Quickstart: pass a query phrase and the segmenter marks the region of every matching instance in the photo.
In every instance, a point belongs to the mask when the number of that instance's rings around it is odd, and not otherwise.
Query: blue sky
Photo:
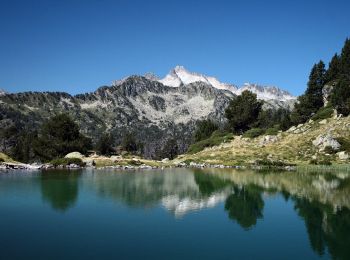
[[[292,94],[299,95],[305,90],[308,75],[313,64],[322,58],[327,64],[334,53],[340,51],[346,37],[350,37],[350,1],[327,1],[323,0],[285,1],[189,1],[132,1],[79,1],[75,0],[65,1],[34,1],[0,0],[0,87],[10,92],[29,91],[64,91],[73,94],[93,91],[101,85],[108,85],[114,80],[133,74],[143,74],[150,71],[162,77],[176,65],[183,65],[189,70],[215,76],[222,81],[240,85],[246,82],[275,85],[290,91]]]

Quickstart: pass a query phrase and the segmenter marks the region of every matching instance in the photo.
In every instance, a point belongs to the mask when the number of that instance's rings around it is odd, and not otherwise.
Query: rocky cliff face
[[[121,141],[126,132],[132,132],[138,141],[144,144],[143,153],[144,157],[156,157],[169,139],[175,138],[179,147],[180,152],[184,152],[190,142],[196,122],[202,119],[211,118],[221,125],[225,122],[224,111],[230,99],[235,95],[230,92],[219,90],[203,82],[195,82],[184,86],[174,87],[166,86],[159,82],[145,77],[133,76],[122,80],[110,87],[101,87],[94,92],[72,96],[66,93],[54,92],[30,92],[14,94],[5,94],[0,96],[0,127],[4,129],[13,126],[18,130],[22,128],[35,129],[46,119],[58,113],[69,113],[80,126],[82,132],[96,141],[103,132],[109,131],[115,136],[117,143]],[[2,149],[12,145],[6,140],[2,140]]]

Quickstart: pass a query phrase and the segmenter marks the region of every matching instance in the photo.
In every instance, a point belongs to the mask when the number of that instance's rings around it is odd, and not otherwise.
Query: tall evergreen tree
[[[92,147],[91,139],[86,137],[79,132],[79,127],[72,119],[69,115],[65,114],[60,114],[51,118],[43,124],[41,129],[39,133],[39,137],[35,140],[34,144],[34,148],[35,152],[42,160],[46,161],[65,156],[68,153],[76,151],[80,152],[84,154]]]
[[[336,53],[332,58],[329,64],[328,70],[326,71],[325,80],[327,82],[335,80],[338,78],[341,72],[341,67],[340,58]]]
[[[348,37],[345,41],[344,47],[342,48],[341,57],[340,55],[341,71],[342,75],[348,78],[349,80],[350,76],[350,40]]]
[[[333,91],[331,95],[331,103],[334,108],[337,109],[337,112],[346,116],[350,114],[350,80],[346,77],[343,76],[337,83],[335,86]]]
[[[323,106],[323,98],[322,89],[325,83],[325,72],[326,74],[325,66],[324,62],[321,60],[320,62],[314,65],[311,71],[309,78],[308,85],[307,89],[305,93],[309,98],[308,102],[311,102],[316,111],[321,107]]]
[[[312,115],[312,114],[317,112],[319,108],[323,107],[323,97],[322,90],[325,83],[325,73],[326,75],[325,65],[323,61],[321,61],[314,65],[310,73],[306,91],[304,95],[299,96],[298,101],[291,115],[292,121],[295,124],[303,123],[309,119]]]
[[[97,151],[102,155],[109,155],[113,153],[114,151],[113,146],[114,140],[112,136],[113,135],[107,134],[103,134],[98,141],[96,145]]]
[[[257,95],[249,91],[245,90],[242,94],[231,100],[229,105],[225,111],[225,115],[229,122],[229,124],[232,130],[237,133],[241,133],[251,128],[251,127],[256,121],[258,117],[262,107],[262,102],[257,100]]]

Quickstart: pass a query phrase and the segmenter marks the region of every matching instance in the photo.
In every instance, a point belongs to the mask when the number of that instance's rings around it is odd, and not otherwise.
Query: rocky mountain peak
[[[3,89],[0,88],[0,96],[2,96],[8,93]]]

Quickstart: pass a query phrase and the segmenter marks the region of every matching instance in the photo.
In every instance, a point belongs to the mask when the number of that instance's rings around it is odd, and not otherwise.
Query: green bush
[[[250,138],[254,138],[259,136],[265,133],[265,130],[263,129],[257,128],[253,128],[247,131],[243,134],[243,137]]]
[[[340,143],[341,147],[340,145],[340,151],[343,151],[350,152],[350,141],[342,137],[337,138],[335,139]]]
[[[291,164],[280,160],[276,160],[260,159],[262,160],[257,160],[256,159],[255,164],[262,166],[266,166],[279,167],[291,166],[295,166],[295,164]]]
[[[279,130],[276,128],[270,128],[266,129],[266,130],[265,134],[268,135],[277,135]]]
[[[215,123],[208,119],[209,120],[205,120],[197,122],[197,125],[196,130],[194,134],[194,138],[196,142],[209,138],[212,134],[212,133],[218,129],[218,127]]]
[[[319,160],[315,159],[311,159],[309,162],[309,164],[316,165],[332,165],[332,164],[329,158],[324,158]]]
[[[0,158],[0,163],[4,162],[4,159],[2,158]]]
[[[330,154],[334,154],[338,151],[334,150],[331,146],[326,146],[324,150],[325,153]]]
[[[59,159],[55,159],[50,162],[54,167],[56,167],[60,165],[65,166],[72,164],[75,164],[80,166],[81,167],[85,166],[85,164],[81,159],[77,158],[57,158]]]
[[[206,139],[195,143],[189,146],[187,153],[192,154],[196,153],[200,151],[201,151],[207,147],[211,147],[214,146],[219,145],[222,143],[233,139],[233,135],[232,133],[228,133],[223,131],[218,130],[214,132],[213,133],[210,137]]]
[[[313,115],[311,119],[314,120],[320,120],[330,118],[333,114],[333,108],[331,107],[322,107],[324,108],[320,108],[315,115]]]

